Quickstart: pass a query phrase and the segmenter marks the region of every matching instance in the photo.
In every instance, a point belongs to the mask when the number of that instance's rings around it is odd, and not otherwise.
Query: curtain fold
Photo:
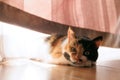
[[[120,30],[117,25],[115,24],[119,23],[120,13],[120,6],[119,7],[118,3],[120,4],[120,1],[118,0],[91,0],[93,1],[89,0],[52,0],[52,20],[57,22],[66,24],[78,27],[100,31],[114,33],[118,34],[115,31],[119,29]]]
[[[3,28],[1,22],[0,23],[0,61],[4,58],[4,54],[3,41]]]

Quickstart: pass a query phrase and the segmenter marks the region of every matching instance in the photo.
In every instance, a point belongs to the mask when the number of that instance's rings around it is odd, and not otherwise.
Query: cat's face
[[[64,54],[65,58],[71,62],[72,64],[76,64],[83,63],[89,60],[92,61],[96,61],[98,57],[98,52],[97,51],[100,44],[102,40],[102,37],[98,37],[92,40],[88,38],[77,38],[76,39],[75,34],[69,27],[67,38],[67,43],[65,47],[64,48]]]

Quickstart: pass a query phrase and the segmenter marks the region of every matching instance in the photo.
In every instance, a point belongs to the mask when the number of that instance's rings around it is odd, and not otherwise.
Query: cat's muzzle
[[[64,52],[64,57],[73,64],[78,64],[76,63],[82,62],[82,59],[79,59],[79,62],[72,62],[70,59],[70,55],[66,52]]]
[[[72,66],[85,67],[89,67],[94,66],[93,62],[89,60],[85,61],[85,63],[83,59],[79,59],[79,62],[72,62],[70,59],[70,55],[66,52],[64,52],[64,56],[66,60],[70,61]]]

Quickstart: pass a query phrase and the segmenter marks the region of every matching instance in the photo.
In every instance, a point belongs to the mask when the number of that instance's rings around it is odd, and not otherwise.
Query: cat
[[[98,57],[98,51],[97,51],[102,41],[102,36],[99,36],[95,38],[92,41],[90,38],[86,37],[80,37],[76,36],[74,31],[69,27],[67,34],[67,36],[64,35],[54,34],[50,36],[45,39],[46,47],[44,43],[44,47],[45,49],[46,48],[46,52],[41,53],[44,55],[46,55],[40,59],[44,62],[46,62],[56,64],[62,64],[66,65],[79,66],[89,66],[87,67],[94,65]]]

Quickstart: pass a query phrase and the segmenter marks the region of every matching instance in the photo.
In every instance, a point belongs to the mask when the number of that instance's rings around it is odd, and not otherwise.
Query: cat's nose
[[[80,63],[84,60],[81,59],[79,59],[75,62],[72,62],[73,64]]]

